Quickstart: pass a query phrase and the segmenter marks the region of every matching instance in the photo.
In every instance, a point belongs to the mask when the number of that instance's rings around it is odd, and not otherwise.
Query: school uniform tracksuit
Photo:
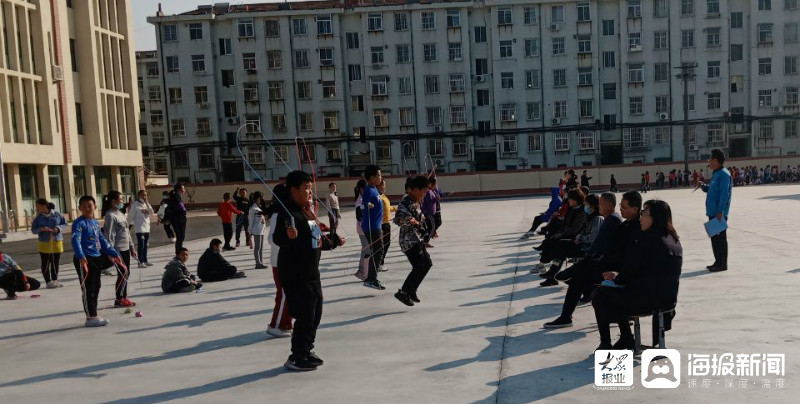
[[[272,317],[268,327],[277,328],[285,331],[292,330],[292,319],[283,286],[280,280],[278,266],[278,260],[280,248],[274,241],[274,231],[277,226],[278,214],[276,211],[270,218],[270,227],[268,236],[268,240],[271,248],[270,253],[270,258],[272,269],[273,278],[276,287],[275,306],[272,313]]]
[[[379,262],[384,250],[382,226],[383,222],[383,203],[380,198],[378,191],[374,186],[368,186],[364,188],[361,205],[363,214],[361,222],[361,227],[363,231],[369,247],[370,256],[366,282],[374,282],[378,280],[377,270]]]
[[[73,222],[71,240],[74,252],[73,262],[83,289],[83,299],[84,307],[87,317],[96,317],[99,292],[101,285],[100,279],[102,270],[113,266],[108,257],[120,257],[119,253],[107,242],[102,233],[98,222],[94,219],[89,219],[82,216]],[[80,262],[84,257],[87,261],[89,274],[85,274]]]

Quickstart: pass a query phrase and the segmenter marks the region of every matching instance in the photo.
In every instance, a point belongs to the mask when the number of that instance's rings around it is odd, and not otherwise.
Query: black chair
[[[657,309],[648,314],[641,314],[630,316],[631,319],[634,323],[635,355],[640,355],[643,350],[650,347],[642,346],[641,341],[640,318],[653,316],[652,333],[652,348],[658,347],[660,349],[666,349],[665,336],[665,315],[675,315],[675,305],[669,308]]]

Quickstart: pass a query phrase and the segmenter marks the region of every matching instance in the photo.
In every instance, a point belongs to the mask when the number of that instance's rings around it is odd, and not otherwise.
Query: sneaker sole
[[[285,368],[294,371],[312,371],[317,369],[317,367],[304,368],[300,367],[297,366],[287,361],[284,365]]]
[[[396,299],[407,306],[414,306],[414,302],[411,300],[410,299],[406,300],[400,297],[399,294],[396,293],[394,296]]]

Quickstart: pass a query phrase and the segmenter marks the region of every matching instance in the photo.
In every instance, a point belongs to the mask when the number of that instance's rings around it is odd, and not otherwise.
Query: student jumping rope
[[[345,240],[334,234],[327,236],[323,234],[317,219],[308,203],[311,192],[312,180],[310,174],[300,171],[293,171],[287,175],[286,182],[288,197],[283,206],[278,212],[273,238],[276,245],[280,247],[278,258],[278,276],[285,291],[291,313],[295,320],[291,346],[291,353],[284,366],[290,370],[305,371],[314,370],[324,363],[313,351],[317,329],[321,320],[323,299],[319,268],[321,251],[333,249],[344,244]]]
[[[115,307],[131,307],[137,305],[127,298],[128,280],[131,257],[137,258],[133,243],[127,223],[127,217],[122,211],[124,204],[123,198],[121,193],[117,191],[112,191],[103,198],[102,216],[105,218],[104,232],[108,241],[119,254],[124,264],[124,271],[117,270],[116,297],[114,304]]]
[[[354,189],[355,203],[356,229],[361,243],[361,249],[359,253],[358,271],[353,275],[363,282],[366,281],[369,267],[370,253],[369,243],[363,230],[362,225],[364,213],[362,206],[363,192],[367,184],[366,180],[360,179],[357,183]]]
[[[386,183],[383,179],[377,188],[382,204],[382,208],[383,212],[382,217],[382,224],[381,228],[383,236],[382,238],[383,244],[382,254],[378,263],[378,272],[385,272],[389,270],[385,265],[385,260],[391,241],[391,213],[396,211],[396,207],[391,206],[391,202],[385,193],[386,189]]]
[[[93,217],[96,207],[96,203],[93,197],[84,195],[79,200],[79,206],[82,216],[74,221],[72,227],[72,245],[74,252],[73,262],[81,285],[84,308],[86,315],[85,327],[98,327],[108,325],[108,320],[98,317],[97,309],[98,299],[101,283],[101,271],[115,264],[127,270],[119,254],[105,239],[98,223]]]
[[[412,266],[412,271],[407,277],[402,287],[394,296],[400,301],[408,306],[421,302],[417,295],[417,290],[432,266],[432,262],[426,248],[424,240],[425,228],[427,221],[422,213],[420,204],[429,187],[428,179],[423,176],[418,176],[406,182],[406,194],[397,209],[394,219],[394,223],[400,226],[399,243],[402,250],[406,255]]]
[[[41,260],[42,272],[44,280],[48,289],[63,287],[64,285],[58,280],[60,257],[63,252],[63,233],[67,227],[67,223],[64,217],[60,213],[55,210],[55,205],[44,199],[38,199],[36,202],[36,209],[38,213],[31,226],[32,233],[38,235],[38,249]]]
[[[368,185],[364,188],[363,192],[361,205],[363,214],[363,218],[361,222],[361,226],[368,244],[370,256],[367,276],[364,286],[380,290],[385,290],[385,286],[378,280],[378,265],[384,249],[382,228],[383,212],[383,205],[376,187],[382,182],[382,176],[380,168],[374,165],[370,165],[365,169],[364,176]]]

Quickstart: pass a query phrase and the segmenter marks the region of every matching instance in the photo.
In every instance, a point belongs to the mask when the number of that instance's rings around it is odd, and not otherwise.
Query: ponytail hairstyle
[[[260,207],[264,204],[263,195],[260,191],[255,191],[257,192],[253,192],[250,196],[250,200],[251,206],[253,205],[257,205]]]
[[[51,202],[50,202],[43,198],[40,198],[35,201],[36,205],[45,206],[50,210],[55,210],[55,205]]]
[[[112,209],[112,201],[118,199],[121,195],[120,191],[112,190],[107,195],[103,196],[102,203],[101,213],[101,217],[105,217],[106,212]]]
[[[354,189],[354,200],[358,199],[362,191],[367,185],[367,181],[364,179],[360,179],[357,183]]]
[[[272,190],[272,194],[273,196],[270,203],[264,211],[264,215],[268,218],[279,211],[282,207],[281,203],[285,203],[288,198],[288,189],[285,183],[279,183],[274,186]]]

